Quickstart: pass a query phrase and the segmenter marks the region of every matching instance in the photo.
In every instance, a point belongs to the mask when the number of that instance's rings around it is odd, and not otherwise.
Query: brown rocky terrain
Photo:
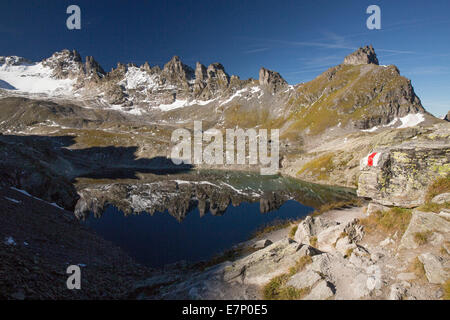
[[[133,287],[133,283],[150,275],[149,269],[136,263],[120,249],[96,235],[93,231],[84,226],[71,213],[51,204],[10,188],[2,187],[0,191],[0,221],[0,289],[0,299],[122,299],[127,298],[130,291]],[[65,271],[69,265],[81,265],[81,290],[68,290],[66,284],[68,276]]]

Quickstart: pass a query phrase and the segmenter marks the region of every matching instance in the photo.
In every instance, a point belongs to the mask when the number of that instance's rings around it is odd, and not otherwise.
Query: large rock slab
[[[291,286],[297,289],[302,289],[309,288],[313,287],[316,283],[322,279],[322,278],[318,273],[311,270],[306,270],[292,276],[286,284],[287,286]]]
[[[308,246],[300,244],[290,239],[282,239],[248,256],[234,262],[229,266],[224,269],[224,280],[228,282],[235,282],[247,284],[263,285],[269,281],[274,277],[288,272],[290,268],[295,265],[299,258],[309,253],[314,254],[314,250],[307,250]]]
[[[441,233],[445,238],[450,239],[450,222],[446,219],[436,214],[429,212],[423,212],[416,210],[414,210],[411,218],[410,223],[403,236],[400,243],[399,249],[416,249],[419,245],[415,242],[414,238],[416,233],[420,233],[429,231]]]
[[[305,300],[325,300],[331,298],[334,294],[334,289],[332,285],[328,282],[325,280],[323,280],[318,283],[304,299]]]
[[[419,260],[423,263],[427,279],[430,283],[437,284],[443,284],[449,279],[450,275],[450,261],[441,257],[436,256],[430,253],[424,253],[419,256]]]
[[[450,172],[450,145],[446,143],[430,141],[427,145],[419,144],[407,143],[403,145],[389,148],[378,149],[360,161],[360,166],[361,174],[359,178],[357,194],[361,197],[370,198],[375,202],[387,206],[397,206],[409,208],[421,205],[424,201],[425,191],[429,184],[433,182],[436,178],[440,177]]]
[[[449,202],[450,204],[450,193],[443,193],[434,197],[431,201],[431,202],[439,204],[443,204],[447,202]]]
[[[352,264],[346,259],[344,259],[342,255],[336,254],[325,253],[312,257],[313,261],[311,265],[306,269],[314,271],[324,276],[327,281],[333,284],[336,289],[335,295],[335,299],[339,300],[342,299],[360,299],[370,294],[370,290],[367,286],[367,282],[369,277],[365,269],[357,267]]]

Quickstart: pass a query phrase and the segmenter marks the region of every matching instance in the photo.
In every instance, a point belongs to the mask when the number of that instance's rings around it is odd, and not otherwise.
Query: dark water
[[[294,200],[288,200],[277,210],[261,214],[259,208],[259,203],[241,203],[238,207],[229,206],[223,216],[214,216],[208,213],[201,218],[197,209],[192,210],[183,221],[179,222],[167,212],[157,212],[153,216],[146,214],[125,216],[114,207],[109,207],[100,219],[92,216],[85,222],[104,238],[119,246],[139,262],[152,267],[158,267],[182,260],[193,262],[208,259],[241,242],[247,240],[256,229],[276,220],[285,219],[293,219],[305,216],[314,209],[305,206]]]

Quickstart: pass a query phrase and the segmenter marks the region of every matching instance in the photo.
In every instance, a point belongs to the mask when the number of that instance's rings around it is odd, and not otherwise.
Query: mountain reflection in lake
[[[266,213],[260,213],[260,203],[242,203],[235,207],[229,205],[225,213],[219,216],[214,216],[208,212],[202,218],[197,207],[188,213],[182,222],[178,222],[175,218],[166,212],[156,212],[152,215],[148,214],[130,215],[126,216],[114,207],[109,206],[100,219],[90,216],[85,222],[103,237],[119,246],[139,262],[152,267],[158,267],[181,260],[192,262],[208,259],[241,242],[247,240],[252,233],[259,227],[279,219],[294,219],[306,216],[313,209],[293,200],[287,200],[279,209]]]
[[[161,175],[149,173],[135,173],[133,179],[125,178],[110,179],[100,178],[86,178],[77,180],[77,190],[80,198],[75,209],[75,214],[82,219],[102,236],[122,248],[138,261],[149,266],[158,267],[182,260],[193,262],[208,259],[239,243],[248,239],[255,230],[275,220],[292,219],[303,217],[322,204],[335,201],[345,200],[354,196],[354,191],[346,188],[335,188],[304,182],[283,176],[262,176],[256,173],[213,171],[193,171],[195,172]]]

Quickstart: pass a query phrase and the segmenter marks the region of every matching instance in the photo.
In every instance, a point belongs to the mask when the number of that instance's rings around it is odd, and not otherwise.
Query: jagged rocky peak
[[[87,56],[86,58],[85,67],[85,73],[88,75],[92,75],[101,76],[105,75],[105,72],[98,62],[91,56]]]
[[[2,64],[8,65],[15,66],[27,64],[32,64],[32,62],[22,57],[16,56],[0,56],[0,65],[4,65]]]
[[[208,79],[217,79],[221,81],[222,81],[228,85],[230,78],[228,74],[226,73],[225,69],[221,63],[213,63],[208,66],[207,71]]]
[[[196,63],[195,76],[195,80],[198,81],[205,81],[207,77],[207,70],[205,66],[199,62]]]
[[[174,56],[169,62],[164,65],[163,72],[169,79],[174,80],[184,80],[184,81],[193,79],[194,77],[194,70],[190,67],[181,62],[180,58],[178,56]]]
[[[283,88],[287,85],[287,83],[278,72],[266,69],[267,68],[262,67],[259,72],[259,84],[264,87],[269,88],[269,90],[275,93],[276,92]]]
[[[344,64],[349,65],[353,65],[372,64],[379,65],[379,62],[374,49],[372,45],[368,46],[366,46],[362,48],[360,48],[351,54],[344,58]]]
[[[75,50],[71,50],[65,49],[55,53],[50,57],[42,61],[42,65],[53,69],[53,77],[60,79],[71,78],[75,78],[79,76],[83,69],[81,55]]]

